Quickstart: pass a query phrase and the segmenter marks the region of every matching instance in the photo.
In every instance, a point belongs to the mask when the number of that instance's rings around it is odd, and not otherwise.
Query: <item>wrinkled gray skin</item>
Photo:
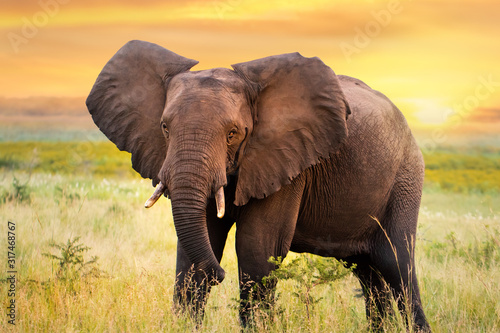
[[[176,300],[201,315],[210,285],[223,281],[224,273],[220,263],[228,231],[236,223],[236,242],[241,290],[241,320],[245,325],[249,317],[249,297],[258,298],[269,292],[259,281],[276,267],[268,262],[269,257],[285,257],[289,251],[313,253],[357,264],[355,272],[365,292],[367,315],[377,330],[386,312],[389,296],[385,291],[383,281],[387,282],[399,304],[401,312],[405,310],[404,297],[408,295],[416,329],[429,330],[421,304],[414,262],[414,245],[424,172],[422,156],[402,114],[385,96],[358,80],[345,76],[338,76],[318,58],[304,58],[299,53],[275,56],[233,65],[233,70],[222,68],[199,71],[189,71],[197,62],[180,56],[157,45],[140,41],[131,41],[119,50],[102,70],[87,100],[87,106],[96,124],[118,148],[132,153],[133,168],[144,177],[152,179],[154,186],[161,182],[159,193],[170,196],[175,226],[178,238]],[[214,194],[223,186],[225,203],[217,210]]]

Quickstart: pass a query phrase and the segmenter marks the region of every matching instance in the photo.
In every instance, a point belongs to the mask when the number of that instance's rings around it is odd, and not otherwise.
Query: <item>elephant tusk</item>
[[[215,195],[216,202],[217,208],[217,216],[218,218],[222,218],[224,216],[225,212],[225,200],[223,187],[220,187],[217,191]]]
[[[153,206],[165,191],[166,190],[166,186],[161,182],[159,182],[154,192],[150,198],[145,202],[145,208],[149,208]]]

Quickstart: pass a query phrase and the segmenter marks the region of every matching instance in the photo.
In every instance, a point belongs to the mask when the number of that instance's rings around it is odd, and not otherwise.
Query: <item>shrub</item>
[[[355,266],[346,267],[346,263],[332,258],[325,258],[308,254],[310,255],[302,255],[283,266],[281,257],[276,258],[272,257],[267,261],[277,266],[275,270],[271,272],[269,276],[262,279],[265,285],[268,281],[291,280],[295,282],[297,291],[292,293],[305,305],[308,322],[310,320],[311,312],[315,304],[319,302],[322,298],[316,298],[312,295],[312,291],[318,286],[331,284],[338,280],[343,278],[351,273]]]
[[[57,261],[59,267],[56,276],[57,280],[65,282],[71,291],[75,291],[75,283],[79,280],[88,277],[101,277],[105,273],[97,267],[98,256],[93,256],[88,262],[84,258],[84,253],[90,250],[91,248],[77,243],[81,237],[75,237],[75,238],[67,240],[66,244],[62,243],[58,244],[54,242],[50,242],[49,246],[60,251],[59,255],[48,253],[42,253],[42,255],[51,259]]]

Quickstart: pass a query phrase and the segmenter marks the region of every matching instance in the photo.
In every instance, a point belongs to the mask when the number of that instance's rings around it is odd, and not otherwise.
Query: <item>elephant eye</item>
[[[228,142],[229,144],[232,139],[233,139],[237,132],[236,129],[233,129],[230,131],[229,132],[227,136]]]
[[[167,138],[168,138],[169,134],[169,132],[166,124],[164,123],[162,123],[162,128]]]

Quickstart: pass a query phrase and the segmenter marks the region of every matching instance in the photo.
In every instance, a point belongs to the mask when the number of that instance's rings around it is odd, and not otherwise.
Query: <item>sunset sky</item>
[[[500,126],[500,5],[498,0],[403,0],[399,1],[357,0],[326,1],[322,0],[293,1],[245,0],[184,1],[176,0],[116,0],[108,1],[86,0],[18,0],[3,2],[0,17],[0,112],[17,112],[42,99],[48,109],[57,105],[79,110],[85,110],[84,101],[101,69],[110,57],[129,40],[138,39],[154,42],[179,54],[201,61],[194,69],[221,67],[270,55],[297,51],[306,56],[318,56],[337,73],[360,78],[373,88],[385,93],[404,113],[414,128],[450,127],[463,131],[478,130],[498,133]]]

